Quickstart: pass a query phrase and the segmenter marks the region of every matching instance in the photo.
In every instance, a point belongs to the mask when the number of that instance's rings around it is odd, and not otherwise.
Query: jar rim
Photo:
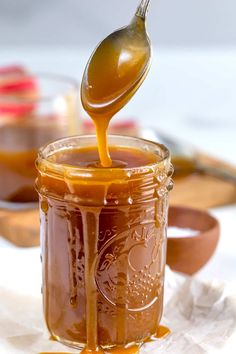
[[[140,166],[134,167],[118,167],[114,168],[110,167],[106,168],[102,167],[91,167],[75,166],[73,165],[55,162],[48,158],[57,152],[69,150],[73,148],[80,147],[79,140],[94,140],[96,146],[96,135],[75,135],[69,137],[61,138],[47,144],[41,147],[38,152],[38,156],[36,162],[36,166],[40,172],[40,168],[39,166],[41,162],[45,162],[48,168],[53,171],[60,172],[64,172],[65,168],[73,172],[73,174],[90,173],[95,174],[104,171],[111,173],[113,171],[132,172],[132,174],[136,172],[140,173],[143,170],[148,167],[149,170],[157,167],[162,164],[170,158],[170,153],[167,147],[162,144],[141,138],[137,137],[130,136],[116,135],[108,135],[108,140],[118,140],[125,142],[131,141],[145,144],[148,146],[153,148],[152,152],[158,154],[159,159],[156,162]],[[128,145],[116,144],[119,146],[132,147]]]

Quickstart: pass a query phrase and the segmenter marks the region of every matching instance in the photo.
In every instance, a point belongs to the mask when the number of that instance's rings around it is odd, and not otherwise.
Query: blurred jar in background
[[[13,204],[8,202],[23,203],[34,202],[38,200],[37,194],[34,187],[36,175],[35,161],[38,148],[47,143],[58,138],[78,133],[78,127],[79,123],[78,116],[79,88],[77,82],[72,79],[52,74],[32,74],[28,72],[21,66],[10,66],[12,67],[0,68],[0,199],[5,208]]]

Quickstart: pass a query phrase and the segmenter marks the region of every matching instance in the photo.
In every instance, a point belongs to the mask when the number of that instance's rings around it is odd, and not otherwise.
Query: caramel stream
[[[126,38],[126,33],[121,30],[118,37],[117,35],[110,36],[99,45],[87,66],[84,74],[82,86],[82,102],[85,109],[95,123],[100,162],[103,167],[111,167],[113,163],[109,153],[107,137],[107,131],[109,123],[114,114],[120,110],[129,100],[142,82],[143,78],[143,74],[147,61],[147,53],[139,48],[137,38]],[[94,260],[96,253],[96,242],[98,226],[97,221],[98,215],[90,215],[90,221],[83,214],[83,224],[91,230],[85,230],[86,237],[85,244],[85,258],[87,258],[86,268],[86,282],[87,316],[86,320],[87,332],[87,346],[84,352],[92,350],[97,350],[97,309],[96,286],[94,283]],[[122,346],[126,341],[126,306],[118,304],[117,325],[117,344]],[[126,273],[122,267],[116,271],[118,278],[122,279],[122,284],[117,286],[117,299],[125,299],[126,280],[121,278]],[[136,17],[133,22],[137,31],[137,36],[143,36],[145,23],[143,19]],[[93,244],[88,240],[93,239]]]
[[[103,167],[111,167],[113,163],[108,149],[107,132],[108,126],[111,119],[129,100],[140,85],[144,78],[143,73],[147,64],[149,53],[145,50],[141,50],[137,38],[126,38],[121,29],[118,36],[115,34],[107,39],[98,46],[85,71],[82,87],[82,102],[85,109],[95,123],[100,162]],[[99,225],[98,225],[99,215],[90,211],[82,211],[82,217],[85,237],[84,241],[85,255],[85,277],[86,281],[85,285],[86,293],[86,332],[87,344],[82,353],[101,351],[98,347],[97,308],[97,299],[96,286],[94,277]],[[120,282],[117,286],[117,332],[116,339],[117,345],[123,346],[127,340],[127,309],[124,300],[126,298],[127,280],[127,272],[122,264],[117,270],[117,277]],[[137,32],[137,37],[146,35],[144,19],[135,16],[133,23]],[[116,349],[111,352],[118,353],[122,353],[126,352],[132,354],[138,352],[139,348],[135,346],[128,349]]]
[[[111,167],[113,163],[109,153],[107,137],[107,131],[109,123],[114,114],[120,110],[130,99],[141,83],[144,69],[147,61],[147,53],[139,50],[138,46],[133,46],[133,39],[131,44],[129,39],[119,33],[119,37],[114,36],[103,41],[95,52],[85,71],[82,87],[82,102],[85,109],[95,123],[100,162],[103,167]],[[94,278],[94,264],[96,252],[96,247],[98,224],[98,216],[94,214],[83,214],[83,226],[88,229],[83,233],[86,235],[85,246],[85,259],[87,259],[85,267],[87,308],[86,312],[87,340],[87,346],[82,352],[84,353],[98,350],[97,331],[97,307],[96,286]],[[117,344],[121,345],[126,343],[126,319],[127,315],[126,305],[117,304]],[[127,279],[121,279],[126,273],[122,264],[122,268],[117,270],[117,277],[121,280],[121,284],[117,286],[117,299],[124,299],[126,295],[125,291]],[[143,30],[145,25],[144,21],[139,18],[134,18],[137,23],[136,30]],[[124,351],[116,349],[116,354]],[[135,349],[132,353],[138,352],[138,348]],[[92,238],[93,242],[89,242]]]
[[[114,114],[122,108],[132,95],[132,93],[135,89],[133,83],[139,79],[147,58],[137,50],[131,50],[127,41],[124,37],[123,42],[119,42],[108,40],[106,44],[97,49],[85,72],[86,84],[82,91],[82,101],[85,108],[95,124],[100,162],[103,167],[111,167],[113,163],[109,153],[107,137],[107,131],[109,123]],[[87,334],[87,346],[81,353],[85,353],[98,350],[97,331],[97,309],[96,286],[94,283],[94,262],[96,251],[93,247],[96,247],[96,241],[92,244],[89,240],[96,238],[98,228],[97,223],[97,216],[86,214],[83,217],[83,225],[90,225],[90,230],[86,230],[87,239],[85,242],[85,258],[87,262],[85,266],[86,272],[85,282],[87,303],[87,314],[86,318]],[[126,305],[122,305],[118,304],[117,325],[117,335],[116,339],[118,346],[126,342],[127,329],[126,328]],[[124,299],[126,295],[126,280],[122,279],[122,284],[117,286],[117,299]],[[128,272],[120,264],[121,268],[117,270],[118,279]],[[132,354],[138,352],[138,347],[133,347],[133,350],[129,348],[128,353]],[[116,349],[115,354],[126,352],[124,349]]]

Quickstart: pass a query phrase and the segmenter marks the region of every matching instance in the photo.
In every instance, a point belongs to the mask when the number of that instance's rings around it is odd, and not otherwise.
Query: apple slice
[[[0,75],[19,74],[23,74],[27,72],[26,71],[24,67],[20,65],[8,65],[10,66],[0,67]]]
[[[33,91],[33,92],[37,89],[37,85],[34,77],[26,76],[28,77],[23,76],[15,78],[15,80],[7,81],[8,82],[5,81],[2,85],[0,82],[0,94],[6,94],[8,95],[22,93],[22,92],[27,93],[32,93],[32,89]]]
[[[35,102],[29,102],[38,97],[38,84],[35,78],[29,74],[23,66],[17,65],[11,65],[4,67],[0,68],[0,119],[7,118],[7,117],[14,118],[19,118],[31,113],[35,108]]]

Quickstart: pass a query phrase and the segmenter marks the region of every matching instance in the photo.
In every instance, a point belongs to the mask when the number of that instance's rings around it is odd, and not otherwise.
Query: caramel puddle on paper
[[[149,338],[148,338],[143,342],[145,343],[152,342],[156,340],[165,338],[166,337],[171,333],[170,329],[164,326],[159,326],[157,329],[156,333]]]
[[[94,351],[87,348],[84,348],[81,352],[81,354],[138,354],[141,346],[135,345],[128,348],[126,348],[120,347],[108,350],[109,349],[106,350],[98,349]],[[153,341],[167,337],[171,332],[170,329],[164,326],[159,326],[155,334],[151,337],[145,340],[144,343],[152,342]],[[38,354],[70,354],[72,353],[64,352],[42,352]]]
[[[122,348],[122,347],[113,349],[101,350],[103,349],[92,350],[87,349],[89,348],[85,348],[79,353],[84,354],[138,354],[139,352],[140,346],[136,345],[135,345],[128,348]],[[70,354],[72,353],[62,352],[42,352],[38,354]]]

